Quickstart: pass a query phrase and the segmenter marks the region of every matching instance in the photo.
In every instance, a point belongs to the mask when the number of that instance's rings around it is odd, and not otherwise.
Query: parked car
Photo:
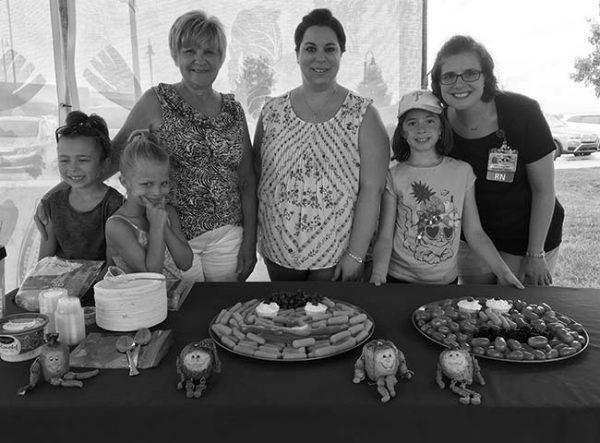
[[[568,125],[587,132],[588,131],[592,132],[599,136],[600,136],[600,114],[586,113],[588,114],[570,114],[566,115],[563,119]]]
[[[42,169],[49,167],[50,158],[55,157],[55,148],[56,144],[54,133],[56,126],[56,121],[50,117],[20,116],[0,116],[0,171],[24,170],[36,177],[41,174]]]
[[[593,152],[597,152],[600,142],[600,137],[592,132],[586,131],[582,132],[582,130],[574,127],[571,127],[563,121],[552,115],[544,114],[550,128],[556,147],[554,158],[556,158],[563,154],[573,154],[574,156],[589,155]]]

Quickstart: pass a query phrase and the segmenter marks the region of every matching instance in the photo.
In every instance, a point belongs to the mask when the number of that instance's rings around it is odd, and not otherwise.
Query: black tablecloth
[[[104,370],[96,378],[86,381],[83,389],[53,387],[44,383],[22,398],[16,395],[17,388],[27,382],[29,363],[0,363],[0,428],[23,441],[180,441],[192,439],[202,441],[366,442],[371,441],[475,441],[496,442],[527,441],[600,442],[600,290],[553,288],[528,288],[524,290],[492,286],[451,286],[387,285],[378,288],[365,284],[323,283],[261,283],[227,284],[197,284],[179,312],[171,313],[160,329],[172,328],[176,335],[175,344],[158,368],[146,370],[136,377],[129,377],[127,370]],[[374,338],[390,338],[406,355],[408,366],[417,373],[411,381],[399,380],[396,398],[383,405],[374,385],[352,383],[354,362],[360,354],[360,348],[328,359],[300,362],[272,362],[249,359],[219,349],[224,371],[210,378],[208,388],[201,399],[187,399],[182,391],[177,391],[176,356],[185,344],[208,336],[207,325],[218,312],[240,300],[265,297],[277,290],[294,291],[298,289],[316,292],[360,306],[371,314],[375,321]],[[558,311],[571,316],[584,325],[590,337],[590,345],[581,355],[554,363],[511,363],[479,359],[487,386],[473,386],[483,397],[481,406],[460,406],[457,396],[447,389],[440,391],[435,382],[437,359],[442,348],[421,335],[411,324],[411,312],[431,300],[468,296],[521,298],[529,302],[546,302]]]

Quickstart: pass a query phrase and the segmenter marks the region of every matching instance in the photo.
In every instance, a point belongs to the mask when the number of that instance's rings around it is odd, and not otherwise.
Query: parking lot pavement
[[[556,170],[561,169],[572,169],[583,168],[600,167],[600,152],[596,152],[586,156],[582,156],[576,157],[572,155],[562,155],[554,161],[554,165]]]

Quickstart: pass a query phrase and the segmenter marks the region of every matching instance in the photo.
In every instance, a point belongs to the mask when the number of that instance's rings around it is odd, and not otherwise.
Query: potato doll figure
[[[17,391],[17,395],[25,395],[28,391],[33,389],[37,384],[41,374],[45,381],[54,386],[69,387],[83,387],[83,380],[96,376],[100,371],[96,369],[90,371],[77,373],[70,371],[69,360],[69,349],[67,345],[58,341],[59,334],[55,333],[49,333],[46,337],[47,343],[42,346],[39,357],[35,359],[30,368],[29,384],[22,387]]]
[[[459,401],[462,404],[468,404],[479,405],[481,402],[481,394],[465,387],[472,384],[474,378],[483,386],[485,382],[481,374],[480,368],[476,358],[464,349],[446,349],[440,355],[436,377],[436,382],[441,389],[445,388],[443,377],[444,375],[450,379],[450,389],[460,396]]]
[[[395,386],[397,383],[396,373],[399,373],[400,377],[406,379],[410,379],[415,373],[407,368],[406,361],[403,353],[397,349],[392,341],[380,339],[376,339],[369,342],[363,346],[362,353],[355,365],[354,376],[353,383],[359,383],[365,379],[365,374],[372,382],[376,383],[378,392],[382,395],[381,401],[386,402],[396,395]]]
[[[207,338],[199,342],[194,342],[187,345],[183,348],[177,359],[177,372],[181,378],[176,387],[180,390],[185,387],[187,398],[199,398],[206,387],[206,382],[213,371],[217,373],[221,372],[221,364],[217,354],[215,344],[212,339]]]

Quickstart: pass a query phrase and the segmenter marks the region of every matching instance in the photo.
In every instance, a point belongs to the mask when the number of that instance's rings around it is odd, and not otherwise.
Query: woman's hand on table
[[[348,255],[344,254],[336,266],[332,280],[335,281],[361,281],[363,273],[364,265],[359,263]]]
[[[385,284],[387,281],[387,277],[385,273],[381,273],[374,271],[373,270],[369,283],[375,284],[373,285],[378,286],[382,285],[380,284]]]
[[[508,271],[498,277],[498,284],[503,285],[511,285],[519,289],[524,289],[524,286],[522,282],[516,277],[512,271],[508,270]]]
[[[256,252],[255,243],[242,241],[238,254],[236,272],[238,281],[243,282],[247,280],[247,279],[254,269],[257,261],[256,258]]]
[[[552,285],[552,277],[544,257],[533,257],[525,256],[521,264],[518,275],[519,279],[526,284],[530,284],[534,286],[547,286]]]

